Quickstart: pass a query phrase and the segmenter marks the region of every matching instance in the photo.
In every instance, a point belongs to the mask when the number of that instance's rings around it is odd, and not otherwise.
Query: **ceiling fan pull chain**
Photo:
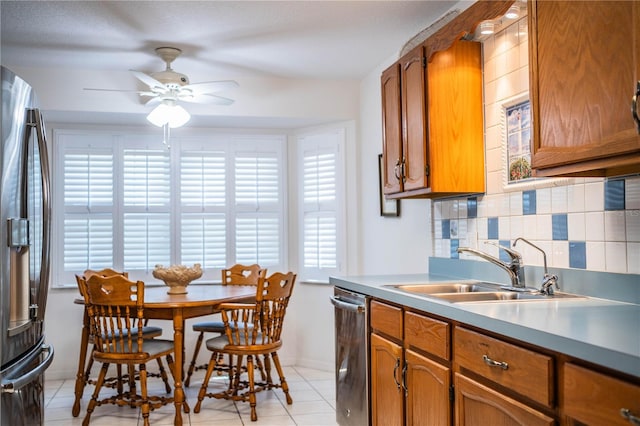
[[[170,136],[170,127],[168,123],[165,123],[163,126],[163,144],[166,145],[167,149],[170,149],[170,142],[169,144]]]

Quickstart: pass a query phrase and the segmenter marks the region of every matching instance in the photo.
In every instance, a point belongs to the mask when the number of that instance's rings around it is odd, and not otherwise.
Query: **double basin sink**
[[[473,302],[496,302],[519,301],[552,301],[585,298],[582,296],[566,293],[557,292],[552,295],[543,294],[533,289],[510,289],[499,284],[477,281],[459,281],[455,282],[445,282],[430,284],[395,284],[387,286],[413,294],[447,301],[452,303]]]

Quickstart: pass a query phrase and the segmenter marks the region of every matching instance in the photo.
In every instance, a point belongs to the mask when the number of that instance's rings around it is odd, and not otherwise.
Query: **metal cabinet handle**
[[[402,182],[405,183],[406,181],[406,159],[407,158],[403,157],[402,162],[401,169],[402,167]]]
[[[504,370],[508,370],[508,363],[506,362],[496,361],[490,358],[486,355],[483,355],[483,360],[485,364],[491,367],[498,367]]]
[[[398,382],[397,377],[397,371],[400,366],[400,358],[396,358],[396,363],[394,367],[393,374],[394,382],[395,382],[397,386],[397,390],[401,388],[401,384]]]
[[[620,415],[624,418],[631,424],[633,425],[640,426],[640,417],[638,417],[632,414],[630,410],[625,408],[621,408],[623,409],[620,409]]]
[[[402,370],[402,387],[403,387],[405,392],[405,396],[408,396],[408,388],[406,382],[406,376],[408,364],[406,363],[405,363]]]
[[[397,159],[396,163],[394,167],[394,174],[397,180],[400,181],[402,177],[400,174],[400,159]]]
[[[638,98],[640,95],[640,80],[639,82],[638,80],[635,94],[632,98],[631,109],[633,120],[635,121],[638,133],[640,133],[640,117],[638,116],[637,105]]]

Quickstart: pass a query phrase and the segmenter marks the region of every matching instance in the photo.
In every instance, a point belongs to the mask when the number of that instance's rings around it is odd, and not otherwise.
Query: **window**
[[[345,134],[344,129],[338,129],[298,137],[298,164],[300,188],[299,197],[299,205],[301,229],[300,234],[300,275],[302,280],[327,282],[330,275],[341,272],[344,261],[344,187],[343,158]]]
[[[272,270],[285,270],[284,184],[286,176],[284,156],[285,137],[281,135],[220,135],[172,139],[172,148],[167,150],[159,136],[83,131],[60,130],[55,132],[56,150],[55,166],[61,179],[56,184],[55,201],[63,214],[55,219],[58,246],[54,249],[53,270],[56,285],[70,285],[75,282],[74,275],[88,269],[114,268],[128,271],[132,279],[156,281],[150,273],[156,265],[187,264],[201,263],[204,271],[203,280],[219,280],[219,270],[234,263],[258,263]]]

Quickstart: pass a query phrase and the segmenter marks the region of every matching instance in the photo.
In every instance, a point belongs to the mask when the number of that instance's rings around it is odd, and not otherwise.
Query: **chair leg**
[[[92,397],[87,407],[87,412],[82,424],[84,426],[88,426],[92,412],[93,412],[97,404],[97,400],[107,372],[109,365],[108,363],[104,363],[100,371],[95,387]]]
[[[116,366],[116,380],[117,378],[116,386],[116,390],[118,395],[122,395],[124,391],[123,388],[122,371],[122,367],[119,363]],[[131,386],[131,383],[129,383],[129,386]]]
[[[85,383],[88,383],[90,379],[91,369],[92,369],[94,360],[92,355],[96,348],[94,344],[91,351],[89,355],[89,359],[84,373],[84,379]]]
[[[243,371],[242,367],[243,361],[243,355],[237,355],[236,367],[234,368],[232,367],[233,357],[230,353],[229,356],[229,391],[233,390],[233,395],[237,395],[240,388],[240,379]]]
[[[149,426],[150,402],[148,398],[147,379],[147,373],[145,364],[139,364],[139,372],[141,392],[141,397],[142,401],[141,408],[141,412],[143,419],[144,426]]]
[[[283,372],[278,356],[276,352],[272,352],[271,355],[272,358],[280,379],[280,385],[286,397],[287,404],[290,405],[292,404],[292,399],[289,393],[288,385],[284,376]]]
[[[217,362],[217,358],[218,354],[213,351],[211,356],[204,379],[198,394],[198,400],[194,409],[194,413],[200,413],[201,404],[206,394],[209,381],[212,374],[215,368]]]
[[[162,362],[161,358],[157,358],[157,363],[159,368],[159,372],[162,379],[165,385],[165,389],[167,394],[171,393],[171,387],[169,383],[167,374]]]
[[[264,358],[264,368],[261,372],[263,380],[264,381],[270,385],[273,383],[271,375],[271,361],[268,353],[263,356]]]
[[[190,385],[190,379],[196,367],[197,356],[201,347],[203,340],[204,332],[200,332],[195,347],[192,359],[187,372],[186,379],[184,382],[184,386],[187,387]]]
[[[254,379],[254,374],[253,355],[247,355],[247,369],[249,384],[249,398],[251,413],[251,421],[257,421],[256,402],[255,384]]]
[[[262,381],[270,382],[270,374],[267,368],[267,364],[268,362],[266,354],[264,357],[265,361],[264,366],[262,361],[259,356],[260,355],[256,355],[255,360],[257,366],[260,371]]]

